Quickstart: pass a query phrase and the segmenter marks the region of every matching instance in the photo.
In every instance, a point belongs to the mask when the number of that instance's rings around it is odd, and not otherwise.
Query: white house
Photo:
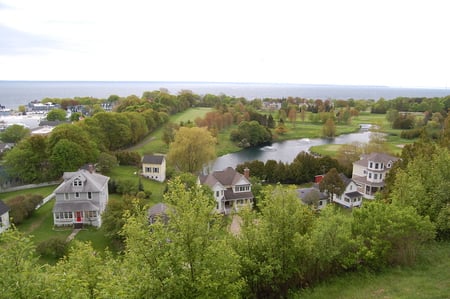
[[[4,232],[6,230],[10,227],[10,221],[9,212],[10,208],[2,201],[0,199],[0,233]]]
[[[206,185],[210,187],[214,194],[214,197],[217,203],[216,206],[217,211],[221,213],[228,214],[232,211],[237,211],[242,207],[247,206],[252,207],[254,197],[251,191],[251,184],[249,180],[249,170],[246,168],[244,175],[241,174],[231,167],[229,167],[222,171],[216,171],[206,175],[200,175],[198,178],[198,184]]]
[[[361,193],[357,191],[358,187],[356,183],[351,179],[347,178],[343,173],[339,174],[339,175],[342,181],[344,182],[345,188],[344,192],[340,195],[334,194],[333,195],[332,201],[337,203],[343,206],[348,208],[357,207],[361,206],[363,197]]]
[[[166,177],[166,161],[164,156],[162,155],[144,155],[141,161],[142,163],[142,176],[161,182],[164,182]]]
[[[105,209],[108,201],[108,185],[109,177],[98,174],[93,171],[93,166],[88,170],[82,169],[76,172],[65,172],[63,176],[64,182],[54,190],[56,201],[53,209],[54,221],[55,226],[73,226],[80,229],[84,225],[91,225],[96,227],[100,227],[102,223],[101,215]]]
[[[360,160],[353,162],[352,180],[356,183],[358,190],[365,198],[374,199],[375,193],[382,190],[385,184],[384,182],[387,174],[393,165],[399,158],[383,153],[370,153],[372,154],[362,155]]]

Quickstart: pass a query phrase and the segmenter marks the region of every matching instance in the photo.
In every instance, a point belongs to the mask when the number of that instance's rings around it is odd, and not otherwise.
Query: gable
[[[96,173],[91,173],[86,170],[80,170],[76,172],[66,172],[63,176],[65,180],[60,186],[56,188],[55,193],[62,193],[85,192],[100,192],[104,190],[110,178]],[[82,181],[82,186],[74,186],[74,181]]]

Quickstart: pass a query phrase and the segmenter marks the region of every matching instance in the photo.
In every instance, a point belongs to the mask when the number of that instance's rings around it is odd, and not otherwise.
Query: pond
[[[314,139],[305,138],[273,143],[269,146],[249,148],[237,152],[224,155],[217,158],[212,165],[212,171],[222,170],[230,166],[234,168],[239,164],[241,164],[247,161],[259,160],[265,163],[268,160],[282,161],[283,162],[291,163],[298,154],[303,151],[308,152],[311,146],[314,146],[326,144],[347,144],[355,142],[360,142],[365,143],[369,141],[370,133],[369,131],[362,131],[360,132],[340,135],[332,139],[320,138],[312,138]]]

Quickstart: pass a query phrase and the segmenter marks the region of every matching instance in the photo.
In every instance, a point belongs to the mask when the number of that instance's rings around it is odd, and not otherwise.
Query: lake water
[[[239,164],[249,161],[258,160],[264,162],[268,160],[283,161],[281,162],[291,163],[300,152],[304,151],[309,152],[310,147],[313,146],[327,144],[347,144],[357,142],[367,143],[369,140],[370,134],[369,130],[355,133],[341,135],[332,139],[318,138],[308,139],[306,138],[273,143],[273,144],[269,146],[250,148],[234,153],[232,153],[218,157],[212,165],[212,171],[222,170],[229,166],[234,168]]]
[[[136,82],[58,81],[0,81],[0,105],[16,110],[19,105],[25,105],[34,100],[40,101],[45,98],[59,98],[92,97],[105,99],[112,95],[126,96],[133,95],[142,96],[143,92],[157,90],[164,87],[172,94],[176,94],[183,90],[190,90],[198,95],[213,94],[217,95],[222,94],[238,97],[243,97],[249,100],[257,98],[276,98],[297,97],[312,99],[372,99],[377,100],[382,97],[386,99],[390,99],[401,96],[412,97],[442,97],[450,94],[450,90],[443,88],[439,89],[423,88],[408,88],[377,86],[326,85],[295,84],[247,83],[188,82]]]

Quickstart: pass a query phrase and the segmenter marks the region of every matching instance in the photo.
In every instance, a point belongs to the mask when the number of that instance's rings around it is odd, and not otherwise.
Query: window
[[[159,173],[159,168],[154,167],[153,170],[154,173]]]
[[[250,186],[248,185],[244,185],[246,186],[236,186],[235,189],[236,192],[243,192],[248,191],[250,190]]]
[[[80,197],[80,193],[79,192],[75,192],[75,198],[79,198]]]
[[[391,166],[391,164],[389,162],[387,165],[387,168],[390,168]]]
[[[372,177],[372,173],[369,172],[368,177],[370,180]]]
[[[81,180],[77,178],[77,180],[76,178],[73,182],[73,186],[82,186],[83,185]]]
[[[219,197],[219,191],[216,191],[216,197]]]
[[[370,161],[369,168],[372,168],[373,167],[373,163],[371,162]]]
[[[145,167],[145,172],[147,173],[151,172],[151,168],[149,167]]]
[[[379,164],[377,163],[375,163],[375,169],[378,169]]]
[[[352,190],[352,185],[350,184],[349,190]]]
[[[378,177],[378,174],[376,172],[374,175],[374,176],[375,181]]]
[[[69,199],[69,194],[68,193],[64,193],[64,199],[67,200]]]
[[[92,192],[88,192],[87,197],[88,195],[88,199],[92,199]]]
[[[383,174],[380,174],[379,178],[381,181],[382,177]]]
[[[95,211],[88,211],[88,213],[87,211],[88,215],[89,218],[93,218],[97,217],[97,212]]]

